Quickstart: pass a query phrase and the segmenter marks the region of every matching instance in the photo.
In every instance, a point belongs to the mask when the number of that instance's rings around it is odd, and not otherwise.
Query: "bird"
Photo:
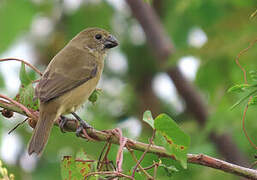
[[[75,111],[82,106],[96,88],[102,73],[104,66],[104,60],[108,50],[117,46],[118,42],[116,38],[106,30],[94,27],[90,28],[87,28],[79,33],[61,50],[53,57],[43,74],[35,89],[35,98],[39,99],[39,117],[28,146],[28,155],[32,154],[41,155],[47,143],[50,133],[55,121],[60,117],[63,117],[60,119],[65,119],[63,115],[72,114],[78,120],[83,127],[90,128],[91,126],[79,118]]]

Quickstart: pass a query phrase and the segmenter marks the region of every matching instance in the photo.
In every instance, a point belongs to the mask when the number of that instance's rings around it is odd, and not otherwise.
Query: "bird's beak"
[[[117,40],[114,36],[110,35],[106,40],[105,38],[104,44],[104,48],[108,48],[109,49],[117,46],[118,45],[118,41]]]

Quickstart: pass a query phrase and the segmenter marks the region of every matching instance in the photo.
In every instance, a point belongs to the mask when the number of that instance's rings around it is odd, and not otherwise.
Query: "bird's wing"
[[[97,64],[94,58],[90,57],[86,55],[77,53],[77,54],[72,53],[72,55],[66,54],[68,56],[62,56],[66,59],[63,63],[61,59],[57,59],[56,63],[58,63],[58,66],[54,68],[48,68],[44,74],[36,88],[36,95],[40,100],[40,101],[44,103],[56,98],[65,93],[77,87],[91,79],[95,77],[97,73]],[[58,55],[54,58],[61,58]]]

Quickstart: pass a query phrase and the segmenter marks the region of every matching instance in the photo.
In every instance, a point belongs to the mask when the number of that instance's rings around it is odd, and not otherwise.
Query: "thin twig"
[[[257,41],[257,37],[256,39],[251,42],[250,42],[249,46],[241,51],[240,51],[235,60],[236,63],[239,68],[240,68],[243,73],[244,79],[244,83],[247,84],[248,84],[247,80],[247,76],[245,68],[240,64],[239,60],[242,54],[243,54],[249,50]],[[246,116],[248,108],[248,105],[251,100],[253,96],[250,96],[247,103],[246,107],[244,109],[242,120],[242,125],[243,131],[247,139],[253,148],[257,149],[257,147],[253,141],[252,141],[247,132],[245,126]]]
[[[98,171],[101,171],[104,163],[102,161],[106,162],[107,161],[107,157],[111,147],[111,143],[107,141],[102,151],[101,152],[101,153],[98,159],[97,168]],[[107,148],[107,149],[103,158],[102,160],[102,156],[106,148]],[[99,166],[100,163],[100,168]]]
[[[4,98],[3,99],[7,100],[15,105],[25,112],[27,116],[32,118],[35,119],[36,117],[29,109],[22,104],[4,95],[0,94],[0,98]]]
[[[249,50],[257,41],[257,38],[255,39],[251,42],[250,41],[250,45],[246,48],[241,51],[240,51],[235,60],[235,61],[238,66],[242,71],[244,76],[244,80],[245,84],[248,84],[247,79],[246,70],[242,66],[239,61],[240,58],[242,54],[243,54]]]
[[[153,177],[148,173],[146,171],[140,164],[138,165],[139,169],[140,170],[136,170],[137,172],[142,171],[147,177],[149,179],[153,180]],[[138,162],[138,161],[135,155],[133,150],[128,147],[127,148],[131,155],[133,159],[137,164]]]
[[[154,163],[154,178],[155,180],[157,175],[157,171],[159,164],[158,163]]]
[[[7,133],[10,134],[21,125],[25,123],[29,118],[26,118],[26,119],[19,123],[13,128]]]
[[[122,135],[122,131],[118,128],[117,128],[113,130],[113,133],[117,135],[119,139],[119,144],[120,144],[116,159],[117,171],[118,172],[122,172],[122,168],[123,154],[123,149],[125,146],[127,142],[127,138],[123,137]]]
[[[97,170],[100,171],[101,170],[99,166],[102,158],[102,156],[106,148],[109,143],[110,142],[106,142],[104,146],[101,151],[100,155],[98,159],[97,166]]]
[[[108,171],[104,171],[102,172],[94,172],[86,174],[84,178],[85,180],[89,178],[87,177],[98,175],[115,175],[119,177],[123,177],[133,180],[135,180],[133,177],[123,174],[119,172],[114,171],[112,172]]]
[[[153,143],[153,142],[155,135],[156,131],[157,130],[153,129],[153,133],[151,138],[150,138],[148,147],[147,148],[142,155],[138,161],[136,165],[133,169],[132,176],[133,178],[135,175],[135,173],[137,168],[144,158],[146,154],[149,150],[151,146]]]
[[[147,170],[154,168],[155,164],[156,163],[152,164],[151,166],[149,166],[142,169]],[[136,171],[138,172],[141,171],[137,169]]]
[[[36,67],[29,63],[24,60],[16,58],[3,58],[5,59],[0,59],[0,62],[9,61],[17,61],[22,62],[28,66],[36,72],[41,76],[42,76],[42,72],[41,74],[40,69],[39,71]]]
[[[95,162],[95,160],[87,160],[75,159],[76,162],[88,163],[89,162]]]

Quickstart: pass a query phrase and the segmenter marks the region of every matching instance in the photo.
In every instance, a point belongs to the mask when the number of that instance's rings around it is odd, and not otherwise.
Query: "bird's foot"
[[[77,128],[76,131],[76,135],[79,136],[81,132],[82,133],[84,134],[83,130],[86,129],[90,129],[88,128],[92,129],[93,127],[86,122],[82,120],[78,122],[80,122],[80,124]]]
[[[69,119],[68,118],[64,116],[60,116],[59,126],[62,133],[65,133],[64,127],[65,125]]]

